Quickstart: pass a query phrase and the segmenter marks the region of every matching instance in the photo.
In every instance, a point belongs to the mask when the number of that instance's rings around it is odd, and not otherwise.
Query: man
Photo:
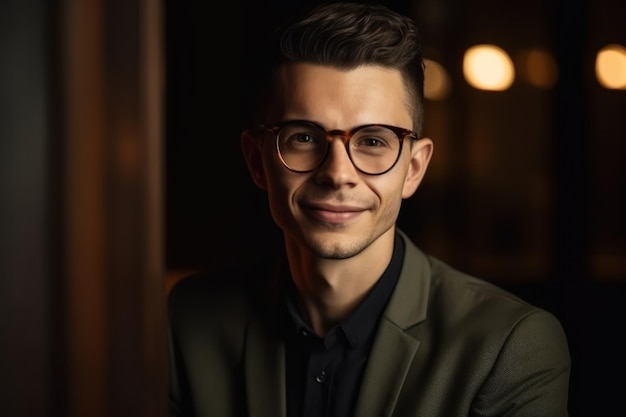
[[[279,31],[277,40],[266,51],[274,68],[258,96],[254,127],[241,133],[242,151],[253,181],[267,193],[271,213],[285,240],[280,257],[218,270],[181,280],[170,293],[170,416],[333,416],[566,416],[570,361],[567,342],[557,318],[488,283],[462,273],[421,252],[396,225],[402,200],[414,194],[424,176],[433,152],[433,141],[420,135],[423,119],[423,68],[418,33],[412,21],[381,6],[347,3],[323,5]]]

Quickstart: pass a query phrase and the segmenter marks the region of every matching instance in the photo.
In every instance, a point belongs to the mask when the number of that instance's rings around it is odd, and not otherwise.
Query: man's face
[[[408,138],[405,142],[399,161],[389,172],[379,176],[363,174],[353,166],[341,137],[335,138],[331,144],[327,158],[318,169],[307,173],[292,172],[283,165],[277,155],[272,135],[268,133],[260,144],[262,167],[254,181],[267,190],[272,217],[284,233],[287,242],[309,248],[316,255],[324,258],[343,259],[357,255],[382,236],[391,237],[403,198],[408,198],[417,188],[423,172],[415,179],[416,169],[424,171],[430,157],[430,144],[422,154],[422,167],[417,167]],[[285,120],[302,119],[315,122],[329,130],[337,129],[348,130],[360,125],[378,123],[413,129],[411,115],[406,104],[406,95],[399,71],[375,66],[365,66],[347,71],[313,64],[299,63],[286,66],[281,74],[282,91],[280,108],[269,123]]]

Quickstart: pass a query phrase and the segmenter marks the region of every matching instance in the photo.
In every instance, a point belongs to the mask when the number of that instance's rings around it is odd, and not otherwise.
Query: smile
[[[349,222],[359,217],[364,212],[368,210],[360,207],[348,206],[340,206],[324,204],[318,205],[304,205],[305,212],[318,220],[329,223],[336,223],[336,224]]]

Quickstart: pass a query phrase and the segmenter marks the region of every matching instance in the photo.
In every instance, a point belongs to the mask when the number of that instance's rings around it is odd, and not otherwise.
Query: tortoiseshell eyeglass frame
[[[286,120],[273,123],[266,125],[261,125],[256,129],[260,132],[265,131],[271,132],[274,136],[277,155],[285,167],[291,171],[299,173],[306,173],[311,172],[317,169],[323,164],[327,157],[328,153],[328,148],[318,164],[310,170],[297,170],[291,167],[286,163],[281,154],[278,141],[279,133],[283,127],[292,124],[298,124],[309,125],[324,132],[329,143],[336,137],[341,137],[344,143],[348,155],[353,165],[358,171],[368,175],[376,176],[385,174],[395,167],[399,159],[402,152],[404,140],[407,137],[414,140],[419,140],[417,133],[409,129],[391,125],[383,124],[368,124],[357,126],[349,130],[334,129],[329,131],[319,124],[309,120],[295,119],[297,120]],[[385,128],[393,132],[398,137],[400,144],[396,158],[391,166],[383,171],[373,173],[365,171],[358,167],[354,162],[348,146],[350,140],[355,133],[363,129],[377,127]]]

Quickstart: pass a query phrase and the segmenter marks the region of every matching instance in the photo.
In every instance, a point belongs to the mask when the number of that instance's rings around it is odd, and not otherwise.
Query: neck
[[[287,241],[287,252],[289,260],[291,275],[299,294],[299,306],[304,319],[318,335],[324,336],[330,328],[347,318],[368,294],[388,266],[393,252],[394,231],[392,229],[381,236],[362,252],[352,257],[344,259],[330,259],[317,256],[307,247]]]

